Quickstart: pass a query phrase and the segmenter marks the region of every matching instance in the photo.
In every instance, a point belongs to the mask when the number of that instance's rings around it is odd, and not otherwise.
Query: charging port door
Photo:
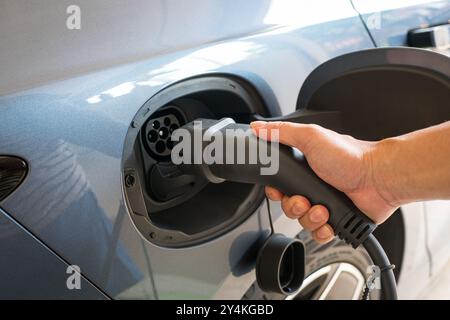
[[[336,131],[348,134],[360,139],[376,140],[409,132],[450,120],[450,58],[445,55],[424,49],[404,48],[376,48],[350,53],[330,60],[317,67],[306,79],[299,93],[296,113],[290,116],[290,121],[317,123]],[[330,112],[334,112],[334,121],[324,121],[330,117]]]

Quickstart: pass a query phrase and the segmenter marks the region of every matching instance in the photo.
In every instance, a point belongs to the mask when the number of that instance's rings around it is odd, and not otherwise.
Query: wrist
[[[377,194],[384,200],[389,207],[396,208],[403,204],[398,187],[399,183],[398,171],[395,167],[397,154],[401,144],[401,139],[395,138],[387,138],[374,143],[372,145],[367,155],[367,174],[368,184],[373,190]]]

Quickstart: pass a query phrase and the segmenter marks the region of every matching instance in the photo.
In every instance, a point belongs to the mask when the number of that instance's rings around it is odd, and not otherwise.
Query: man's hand
[[[380,223],[387,219],[395,210],[398,206],[386,191],[381,193],[374,180],[374,142],[363,141],[355,139],[350,136],[342,135],[316,125],[299,124],[287,122],[262,122],[258,121],[251,123],[251,127],[257,136],[261,129],[266,129],[270,141],[270,130],[279,129],[279,142],[294,147],[303,152],[310,166],[320,178],[344,193],[354,202],[356,206],[370,217],[375,223]],[[329,213],[326,207],[322,205],[311,206],[309,200],[301,195],[297,195],[290,197],[284,195],[279,191],[268,186],[266,190],[267,197],[275,201],[281,201],[282,209],[289,218],[297,219],[304,228],[311,231],[315,240],[320,243],[325,243],[331,240],[335,234],[328,223]]]

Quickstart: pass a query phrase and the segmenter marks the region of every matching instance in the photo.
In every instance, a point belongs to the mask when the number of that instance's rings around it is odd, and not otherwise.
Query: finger
[[[282,208],[285,213],[289,218],[294,219],[298,219],[308,212],[308,211],[311,207],[311,205],[308,199],[302,196],[296,195],[295,196],[289,197],[285,196],[282,200]]]
[[[329,224],[325,224],[316,230],[312,232],[313,237],[315,241],[321,244],[324,244],[330,241],[334,238],[334,232],[332,228]]]
[[[279,121],[270,122],[256,121],[250,124],[253,131],[260,138],[271,141],[272,140],[277,140],[281,143],[303,150],[308,142],[312,140],[312,137],[317,131],[318,126]]]
[[[267,186],[265,188],[265,192],[268,198],[273,201],[281,201],[284,195],[281,192],[274,188]]]
[[[306,229],[312,231],[313,231],[326,224],[327,220],[328,222],[329,214],[327,208],[322,205],[316,205],[312,207],[311,208],[311,209],[299,219],[300,224]]]

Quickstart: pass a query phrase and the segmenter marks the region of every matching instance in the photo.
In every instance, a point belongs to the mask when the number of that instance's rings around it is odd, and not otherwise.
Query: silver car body
[[[431,23],[450,18],[450,1],[385,1],[343,0],[289,1],[267,0],[231,1],[212,0],[160,1],[76,0],[81,12],[81,29],[70,30],[66,24],[71,13],[66,11],[73,1],[46,0],[38,1],[17,0],[0,2],[0,154],[17,155],[29,161],[30,171],[22,186],[2,203],[0,240],[19,255],[36,244],[59,262],[60,266],[48,267],[56,276],[38,283],[35,288],[28,282],[15,283],[20,289],[44,295],[49,282],[57,284],[63,293],[67,265],[78,265],[84,278],[83,295],[90,298],[141,299],[191,298],[196,299],[225,298],[240,299],[255,279],[254,270],[242,263],[244,253],[261,231],[260,218],[267,215],[265,206],[237,228],[209,242],[182,250],[162,248],[149,243],[138,234],[125,208],[121,186],[121,160],[124,140],[129,124],[140,107],[157,92],[175,82],[198,74],[225,73],[241,76],[254,86],[265,101],[288,113],[294,110],[300,87],[309,73],[321,63],[344,53],[379,46],[404,45],[407,30],[417,26],[417,21]],[[399,284],[399,297],[417,298],[433,276],[448,261],[450,249],[450,205],[446,200],[406,205],[402,208],[406,233],[404,257]],[[283,217],[279,204],[272,203],[272,211],[276,218],[275,228],[288,235],[296,235],[301,227]],[[34,264],[19,263],[11,253],[9,262],[17,273],[30,274]],[[6,262],[2,262],[0,288],[11,285],[2,275],[11,272]],[[31,236],[33,240],[28,246],[14,240]],[[362,21],[370,22],[368,31]],[[23,260],[29,262],[38,256]]]

